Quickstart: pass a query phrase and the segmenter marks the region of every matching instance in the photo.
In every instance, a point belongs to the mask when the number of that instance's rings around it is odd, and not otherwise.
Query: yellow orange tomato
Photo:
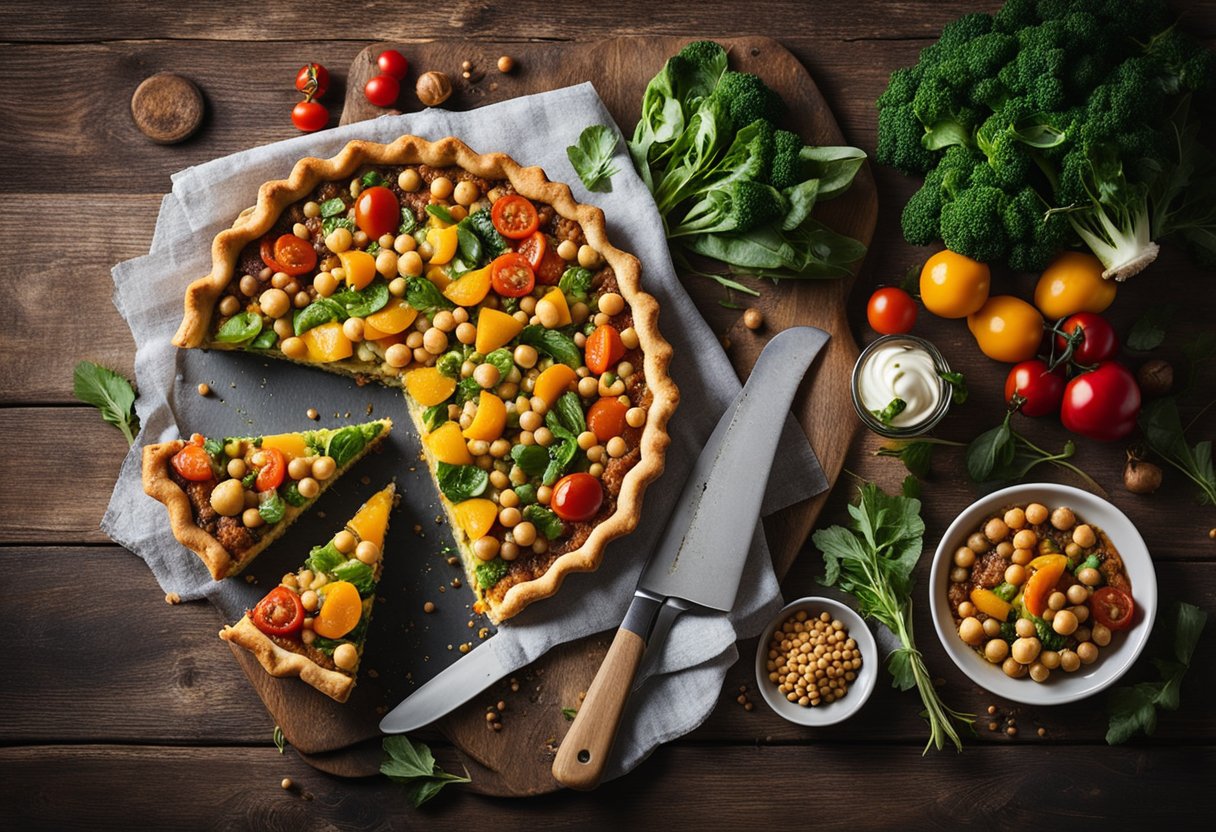
[[[1037,283],[1034,295],[1034,303],[1048,319],[1053,320],[1081,312],[1101,313],[1109,307],[1114,300],[1118,285],[1116,281],[1104,279],[1102,275],[1104,267],[1098,258],[1087,252],[1068,251],[1061,254],[1047,267]]]
[[[1043,319],[1039,312],[1030,304],[1016,297],[1004,295],[989,298],[979,310],[968,316],[968,326],[983,353],[994,360],[1009,363],[1017,363],[1033,357],[1041,344],[1043,336]]]
[[[987,265],[945,249],[929,258],[923,266],[920,278],[920,292],[922,301],[927,309],[934,314],[946,318],[962,318],[979,310],[989,298],[990,272]]]

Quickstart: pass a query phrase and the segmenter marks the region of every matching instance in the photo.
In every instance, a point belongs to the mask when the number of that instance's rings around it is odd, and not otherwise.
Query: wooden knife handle
[[[635,676],[646,648],[646,642],[636,633],[622,627],[617,633],[574,721],[558,750],[552,769],[554,778],[565,787],[589,791],[597,786],[603,774]]]

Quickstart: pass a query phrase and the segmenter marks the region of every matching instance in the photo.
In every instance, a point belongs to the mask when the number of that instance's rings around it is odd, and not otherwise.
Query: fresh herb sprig
[[[134,409],[136,393],[129,381],[121,375],[107,368],[89,361],[81,361],[75,366],[73,378],[73,392],[78,399],[97,408],[106,422],[118,428],[131,446],[134,439],[139,430],[139,421]]]
[[[1139,418],[1141,427],[1151,449],[1194,482],[1200,488],[1200,503],[1205,504],[1216,504],[1216,470],[1213,465],[1212,442],[1208,440],[1198,442],[1192,447],[1188,443],[1175,400],[1171,396],[1152,401],[1143,408]]]
[[[837,586],[853,595],[861,613],[888,627],[898,638],[900,645],[888,658],[887,666],[899,690],[918,688],[931,733],[924,753],[931,747],[941,750],[948,740],[960,751],[962,744],[955,722],[970,725],[974,717],[952,710],[940,699],[923,657],[914,643],[912,609],[912,573],[922,553],[924,527],[918,499],[888,495],[871,482],[861,486],[858,504],[848,506],[853,519],[850,528],[834,526],[816,531],[813,537],[814,544],[823,554],[826,568],[823,584]]]
[[[611,190],[610,178],[619,171],[612,163],[612,158],[619,143],[619,135],[608,126],[593,124],[584,129],[580,135],[576,145],[567,146],[567,156],[583,184],[591,191],[607,192]]]
[[[929,471],[934,446],[940,445],[947,446],[964,447],[963,443],[929,437],[924,437],[914,440],[898,440],[883,445],[875,452],[876,456],[894,457],[901,459],[909,473],[917,477],[926,477]]]
[[[891,400],[882,410],[871,410],[872,414],[884,425],[890,425],[896,417],[906,409],[907,405],[906,401],[897,397]]]
[[[1104,493],[1100,485],[1084,471],[1067,460],[1075,454],[1076,446],[1072,440],[1068,440],[1060,452],[1052,453],[1039,447],[1014,430],[1010,424],[1012,412],[1007,412],[1001,424],[996,427],[979,435],[968,445],[965,456],[968,473],[974,482],[1009,482],[1022,479],[1031,469],[1044,462],[1072,471],[1096,492]]]
[[[467,783],[472,781],[468,776],[453,775],[442,770],[436,762],[428,746],[421,742],[415,742],[404,736],[389,736],[384,739],[382,747],[387,756],[380,766],[380,771],[392,780],[406,785],[408,797],[415,809],[438,794],[441,789],[452,783]]]
[[[1172,656],[1152,659],[1161,676],[1160,681],[1113,688],[1108,699],[1109,724],[1106,739],[1109,746],[1124,743],[1139,731],[1152,736],[1156,727],[1158,709],[1175,710],[1179,707],[1181,682],[1189,667],[1194,650],[1206,624],[1207,613],[1198,607],[1184,602],[1175,602],[1171,610],[1169,635],[1173,640]]]

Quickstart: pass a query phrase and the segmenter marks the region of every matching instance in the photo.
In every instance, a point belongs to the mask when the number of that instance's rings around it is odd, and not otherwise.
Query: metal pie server
[[[724,415],[697,460],[659,544],[644,569],[630,607],[570,729],[560,746],[552,770],[557,782],[574,789],[594,789],[602,777],[633,682],[648,645],[658,647],[677,615],[694,606],[728,612],[734,605],[781,432],[794,395],[802,377],[830,336],[825,332],[808,326],[781,331],[763,350],[742,391]]]

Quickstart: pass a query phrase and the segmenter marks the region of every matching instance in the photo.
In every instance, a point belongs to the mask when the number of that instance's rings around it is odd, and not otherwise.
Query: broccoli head
[[[891,166],[906,174],[923,173],[931,169],[935,161],[935,155],[924,146],[923,139],[926,130],[913,111],[911,103],[880,108],[878,116],[878,136],[875,156],[880,163]]]
[[[1067,222],[1061,215],[1047,213],[1049,207],[1033,188],[1026,187],[1007,199],[1002,214],[1002,219],[1010,245],[1007,261],[1014,270],[1035,272],[1043,270],[1055,255],[1076,240]]]
[[[981,262],[991,262],[1004,260],[1009,243],[1003,220],[1005,193],[996,187],[974,185],[964,190],[943,205],[940,224],[943,241],[950,250],[965,255]]]
[[[945,172],[939,165],[928,173],[921,188],[916,191],[904,206],[901,216],[901,224],[904,236],[907,242],[913,245],[929,245],[941,239],[940,216],[944,202],[943,183]]]
[[[799,182],[799,155],[803,146],[801,137],[794,133],[784,130],[777,130],[774,134],[774,149],[770,168],[769,179],[770,184],[779,190],[783,190],[794,185]]]
[[[784,106],[779,96],[773,91],[755,74],[727,71],[722,76],[713,94],[726,105],[732,123],[737,130],[759,119],[764,119],[773,122],[781,117]]]

